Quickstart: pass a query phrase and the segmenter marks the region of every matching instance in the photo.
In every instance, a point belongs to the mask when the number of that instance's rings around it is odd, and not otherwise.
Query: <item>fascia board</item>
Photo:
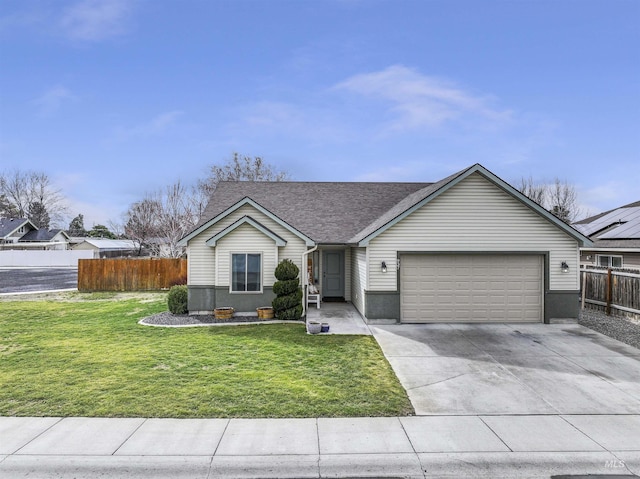
[[[288,242],[249,216],[245,216],[221,231],[205,242],[207,246],[215,247],[217,242],[218,241],[239,227],[245,224],[249,224],[256,229],[273,240],[278,247],[285,247]]]
[[[580,252],[600,252],[623,253],[640,253],[640,247],[632,248],[634,247],[623,247],[619,248],[615,247],[580,247]]]
[[[311,239],[287,223],[282,220],[271,212],[254,201],[250,197],[245,197],[215,217],[211,219],[177,242],[177,246],[187,246],[188,242],[189,241],[219,221],[243,206],[250,205],[304,241],[305,241],[306,246],[314,246],[315,242]]]

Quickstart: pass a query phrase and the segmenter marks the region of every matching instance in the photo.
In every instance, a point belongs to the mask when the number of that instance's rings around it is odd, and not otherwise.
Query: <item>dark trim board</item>
[[[374,322],[377,320],[391,320],[400,321],[400,291],[364,291],[365,296],[364,300],[365,306],[365,316],[369,322]]]
[[[552,291],[546,290],[544,300],[544,322],[549,323],[554,319],[578,319],[580,308],[580,290],[554,290]]]

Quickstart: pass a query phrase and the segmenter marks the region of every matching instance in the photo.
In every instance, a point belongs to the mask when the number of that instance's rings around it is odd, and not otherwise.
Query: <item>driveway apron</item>
[[[576,324],[549,325],[545,324],[403,324],[399,325],[369,326],[408,394],[417,415],[445,415],[574,414],[640,414],[640,350]]]

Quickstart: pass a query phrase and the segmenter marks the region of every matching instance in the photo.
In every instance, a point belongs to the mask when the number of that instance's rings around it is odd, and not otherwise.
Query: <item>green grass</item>
[[[73,294],[62,301],[0,301],[0,415],[29,416],[154,417],[329,417],[406,415],[413,413],[409,400],[373,338],[369,336],[307,335],[303,325],[289,324],[186,328],[156,328],[137,324],[138,319],[166,310],[166,295],[149,296],[145,299],[112,295]]]

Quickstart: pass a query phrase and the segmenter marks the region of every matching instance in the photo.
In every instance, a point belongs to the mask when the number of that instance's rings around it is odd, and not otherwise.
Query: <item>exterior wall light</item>
[[[568,273],[569,271],[569,266],[566,261],[562,261],[561,265],[561,269],[563,273]]]
[[[387,266],[385,261],[382,261],[381,268],[382,273],[386,273],[387,271]]]

